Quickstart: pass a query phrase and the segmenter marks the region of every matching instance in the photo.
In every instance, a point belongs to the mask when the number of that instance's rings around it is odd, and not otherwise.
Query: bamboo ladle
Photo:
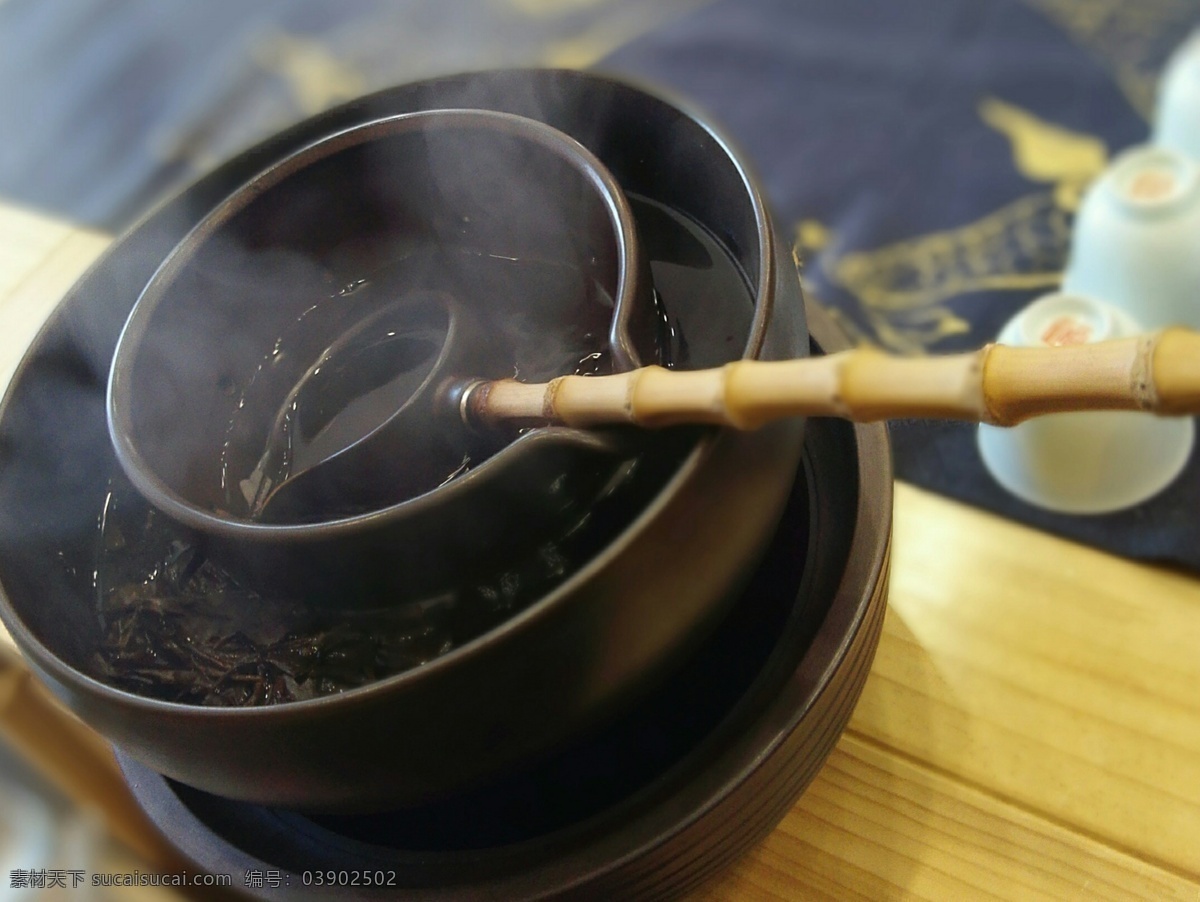
[[[862,348],[816,358],[778,361],[739,360],[716,369],[685,371],[652,366],[608,376],[566,376],[540,384],[449,378],[394,407],[388,399],[381,400],[375,421],[389,424],[393,434],[425,435],[430,405],[465,427],[486,428],[506,421],[583,427],[623,423],[649,427],[701,422],[750,430],[774,419],[791,416],[834,416],[862,422],[905,417],[943,418],[1010,426],[1037,415],[1083,410],[1139,410],[1165,415],[1200,413],[1200,333],[1177,328],[1158,333],[1062,347],[1013,347],[996,344],[966,354],[904,359]],[[329,453],[324,459],[314,459],[301,476],[341,460],[341,453],[380,426],[362,427],[360,418],[326,427],[333,435],[322,443]],[[287,498],[301,480],[293,476],[281,482],[266,499]],[[285,410],[293,409],[296,398],[312,388],[309,379],[290,394]]]
[[[538,385],[507,380],[471,382],[452,394],[462,420],[474,426],[513,420],[583,426],[623,423],[652,427],[683,423],[711,423],[749,430],[777,418],[799,415],[839,417],[861,422],[910,417],[951,419],[1010,426],[1037,415],[1082,410],[1140,410],[1162,415],[1200,414],[1200,333],[1174,327],[1157,333],[1095,343],[1052,347],[1015,347],[993,344],[974,352],[926,358],[897,358],[869,349],[848,350],[817,358],[779,361],[740,360],[712,370],[674,371],[652,366],[610,376],[566,376]]]

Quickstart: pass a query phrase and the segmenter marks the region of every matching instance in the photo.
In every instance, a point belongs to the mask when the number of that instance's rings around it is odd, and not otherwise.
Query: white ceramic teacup
[[[1005,489],[1030,504],[1062,513],[1092,514],[1128,508],[1161,492],[1177,477],[1189,459],[1194,439],[1194,421],[1189,418],[1159,418],[1144,413],[1107,411],[1055,414],[1037,418],[1010,428],[979,426],[978,444],[986,468]],[[1140,325],[1126,312],[1098,300],[1077,295],[1051,294],[1035,300],[1007,323],[997,340],[1016,347],[1090,343],[1141,333]]]
[[[1200,30],[1196,30],[1173,53],[1164,70],[1159,84],[1153,143],[1176,150],[1200,160]]]
[[[1123,153],[1085,195],[1075,223],[1071,254],[1063,284],[1063,291],[1104,300],[1124,310],[1149,330],[1179,323],[1200,330],[1200,163],[1178,152],[1164,148],[1140,146]]]

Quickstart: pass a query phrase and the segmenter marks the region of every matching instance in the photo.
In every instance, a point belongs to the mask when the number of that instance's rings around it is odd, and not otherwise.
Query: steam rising
[[[430,354],[413,361],[413,347],[438,347],[453,357],[453,372],[439,359],[438,377],[546,379],[579,369],[603,372],[618,272],[617,243],[607,203],[569,157],[499,120],[453,114],[417,128],[410,119],[325,143],[300,165],[282,169],[209,226],[143,300],[153,310],[132,367],[133,436],[146,463],[186,502],[224,515],[259,516],[276,492],[327,458],[346,461],[346,469],[379,465],[380,456],[361,448],[422,385]],[[282,515],[317,520],[394,503],[436,487],[461,469],[464,459],[476,464],[497,449],[431,440],[425,433],[442,429],[430,410],[419,428],[386,438],[415,448],[401,451],[406,466],[386,470],[397,489],[370,500],[384,480],[305,478],[307,494]],[[431,291],[449,297],[455,336],[393,316],[385,333],[358,335],[380,311]],[[320,429],[298,429],[320,407]],[[337,386],[328,374],[335,371],[359,391]],[[429,456],[442,459],[434,469],[416,461]],[[179,411],[192,413],[181,425]]]
[[[526,149],[510,167],[461,139],[402,147],[399,142],[352,147],[285,180],[230,217],[166,289],[129,380],[136,393],[134,419],[154,469],[174,489],[212,511],[250,505],[238,485],[262,463],[271,425],[289,393],[332,345],[396,296],[394,279],[408,292],[438,290],[470,301],[477,357],[462,363],[466,374],[543,380],[578,366],[603,372],[613,294],[612,245],[594,241],[604,211],[575,187],[555,186],[555,168]],[[437,566],[436,556],[391,549],[380,565],[389,611],[348,615],[282,590],[273,594],[252,589],[237,569],[208,555],[208,544],[151,509],[113,466],[103,429],[102,406],[105,360],[83,376],[76,361],[110,345],[119,322],[71,331],[95,309],[85,306],[58,339],[68,348],[34,374],[25,398],[62,388],[78,392],[79,405],[44,397],[9,414],[5,437],[21,468],[42,471],[18,506],[41,517],[27,532],[5,529],[30,546],[28,560],[15,569],[9,552],[5,590],[35,599],[48,554],[36,528],[55,520],[58,598],[97,602],[45,606],[37,631],[77,646],[69,658],[90,672],[139,694],[207,704],[270,703],[350,688],[427,659],[490,628],[561,582],[623,529],[690,446],[686,436],[660,440],[654,459],[559,455],[562,473],[544,472],[502,496],[510,508],[554,513],[522,536],[499,534],[496,551],[458,557],[453,590],[408,589],[424,574],[407,561]],[[653,206],[641,205],[646,217],[668,218],[650,238],[660,261],[672,255],[671,243],[693,250],[656,272],[668,304],[683,298],[699,328],[673,348],[677,361],[723,359],[742,342],[752,305],[732,317],[727,300],[745,292],[745,277],[714,244]],[[517,93],[503,78],[473,97],[462,91],[446,106],[571,108],[554,87],[542,98]],[[495,450],[494,446],[446,455],[438,480],[453,479]],[[600,109],[574,123],[581,134],[606,128],[614,113]],[[452,524],[459,533],[483,532],[464,518]],[[110,484],[115,504],[98,528]],[[410,601],[402,618],[390,603],[401,596]],[[186,692],[212,676],[203,698]],[[143,244],[142,252],[161,259],[163,249]],[[119,313],[124,301],[101,299]],[[446,215],[417,216],[436,207]]]

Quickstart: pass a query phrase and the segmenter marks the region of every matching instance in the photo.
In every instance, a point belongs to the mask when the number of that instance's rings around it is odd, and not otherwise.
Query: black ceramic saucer
[[[862,689],[878,640],[885,606],[891,518],[891,468],[885,428],[813,419],[792,497],[768,555],[718,635],[667,684],[625,717],[525,771],[458,797],[416,809],[367,816],[318,818],[229,801],[169,781],[127,758],[121,760],[131,788],[150,817],[185,856],[207,871],[231,874],[237,886],[250,874],[271,876],[246,890],[262,899],[419,897],[428,899],[585,897],[620,899],[673,897],[703,882],[769,832],[811,781],[841,733]],[[826,317],[809,309],[816,353],[843,343]]]

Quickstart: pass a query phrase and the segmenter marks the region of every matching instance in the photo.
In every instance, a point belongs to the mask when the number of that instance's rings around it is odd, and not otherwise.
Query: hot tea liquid
[[[639,453],[619,465],[613,479],[596,496],[577,498],[572,520],[559,536],[529,536],[528,553],[492,573],[472,576],[454,591],[409,604],[350,611],[314,607],[287,597],[265,597],[243,588],[171,522],[147,506],[116,469],[112,489],[99,520],[95,592],[101,637],[89,668],[101,680],[138,694],[187,704],[237,706],[291,702],[352,689],[426,663],[500,624],[571,576],[622,531],[671,476],[699,433],[691,427],[656,432]],[[664,335],[663,359],[677,366],[713,367],[741,355],[753,314],[753,299],[743,272],[718,242],[688,219],[661,205],[631,197],[660,298]],[[607,332],[607,315],[598,326],[604,302],[597,298],[596,321],[584,319],[546,357],[540,355],[537,333],[521,346],[532,325],[490,321],[520,348],[527,347],[534,356],[516,355],[490,376],[515,375],[536,382],[592,365],[605,372],[604,348],[593,343]],[[264,451],[261,444],[241,458],[248,474]],[[462,462],[446,456],[447,476]],[[313,415],[319,419],[329,412],[318,403]],[[371,339],[358,352],[372,354]]]
[[[611,371],[608,335],[614,301],[591,274],[571,265],[529,258],[518,259],[465,248],[420,249],[309,306],[270,344],[232,411],[219,467],[226,513],[273,521],[329,519],[394,504],[432,490],[488,458],[512,436],[483,437],[439,423],[445,412],[437,410],[434,383],[450,378],[512,378],[540,382],[568,372],[605,373]],[[319,497],[336,499],[334,512],[314,503],[270,510],[272,498],[294,478],[323,479],[312,468],[383,427],[404,407],[404,432],[385,437],[402,454],[407,443],[417,445],[417,453],[365,490],[351,481],[323,487]],[[434,432],[445,440],[429,441]]]
[[[318,359],[284,401],[267,436],[263,453],[251,474],[237,483],[251,519],[261,518],[275,491],[295,473],[305,472],[380,428],[390,414],[408,403],[430,377],[449,331],[446,317],[433,300],[433,310],[427,309],[420,298],[410,299],[400,309],[386,308],[382,312],[393,316],[373,316]]]

